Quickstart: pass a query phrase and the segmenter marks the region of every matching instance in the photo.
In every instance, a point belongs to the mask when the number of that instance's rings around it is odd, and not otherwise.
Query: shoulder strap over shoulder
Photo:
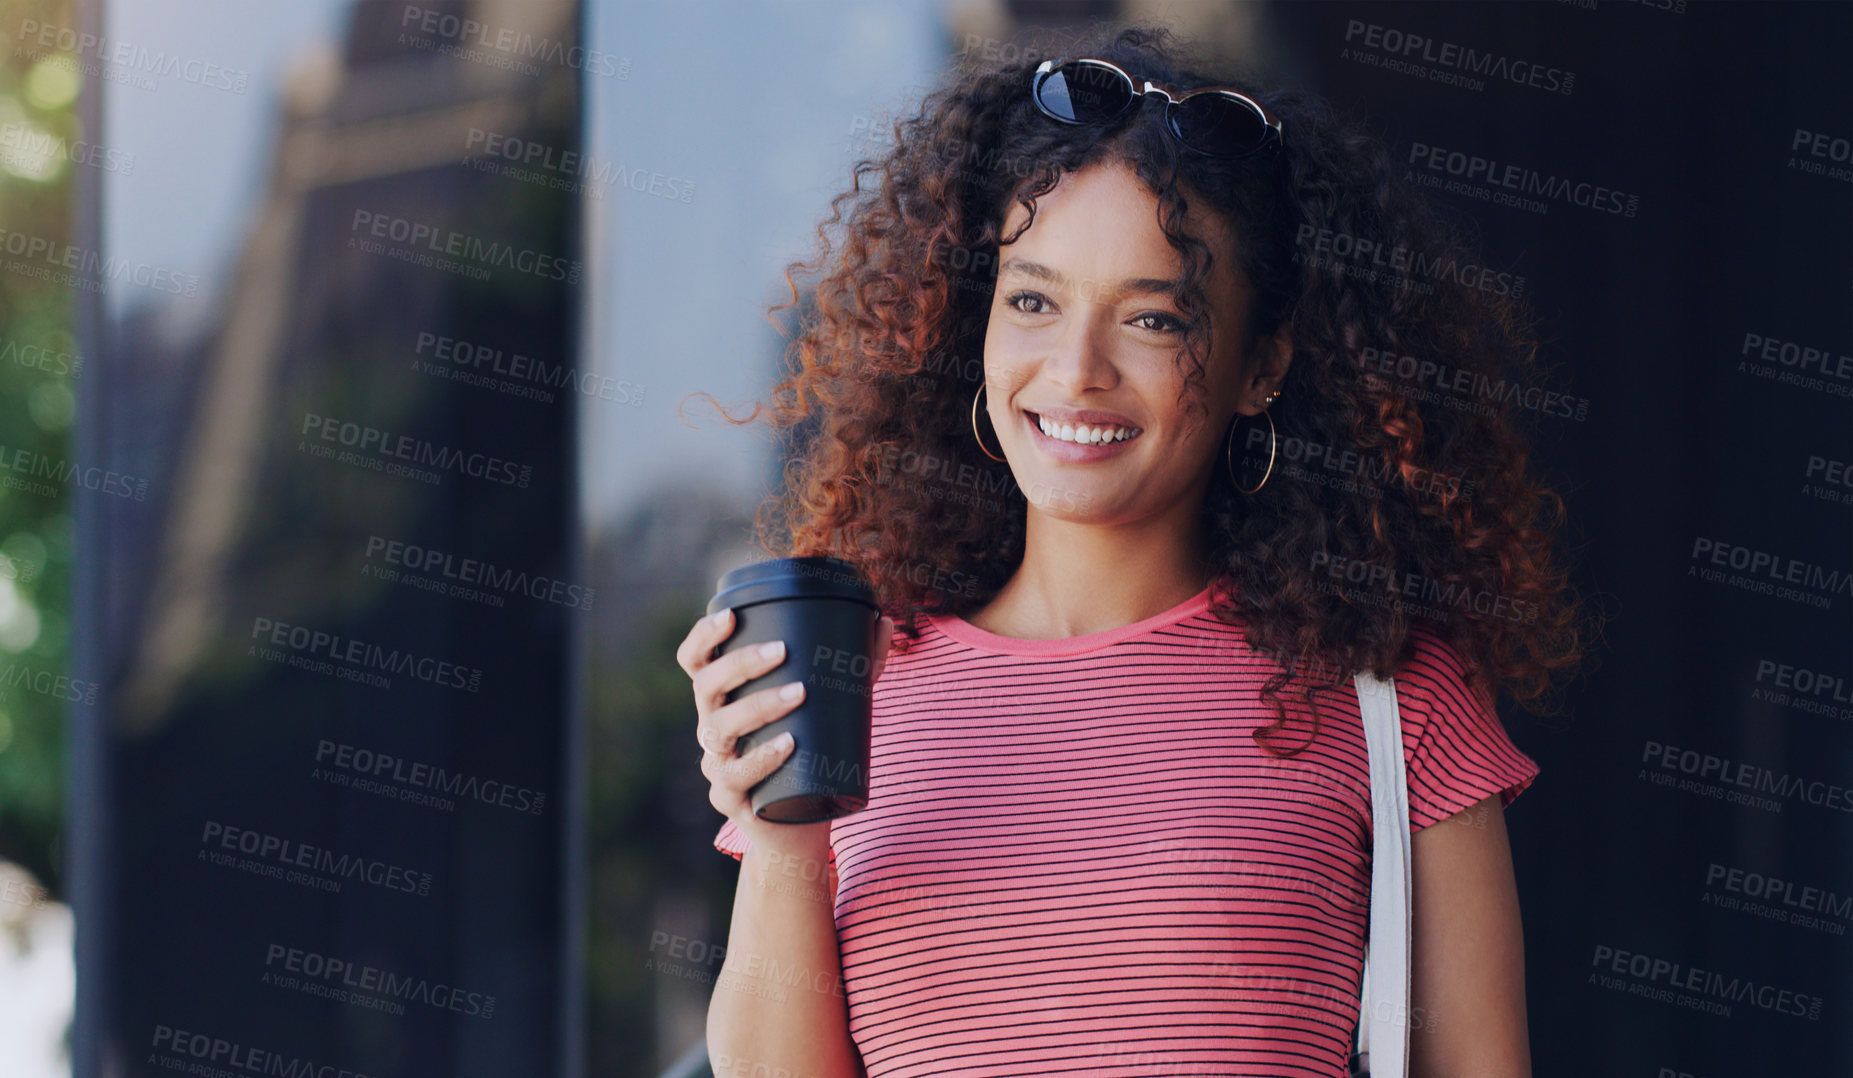
[[[1365,670],[1355,676],[1367,742],[1372,796],[1372,866],[1369,935],[1363,974],[1364,986],[1357,1047],[1372,1078],[1407,1078],[1411,947],[1411,905],[1410,832],[1404,756],[1394,680],[1377,678]]]

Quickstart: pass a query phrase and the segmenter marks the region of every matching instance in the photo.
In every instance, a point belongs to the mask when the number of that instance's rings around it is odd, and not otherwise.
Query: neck
[[[1157,615],[1200,593],[1215,576],[1201,532],[1198,509],[1186,499],[1183,511],[1123,524],[1078,523],[1051,517],[1031,506],[1027,517],[1025,558],[1015,573],[986,607],[965,620],[991,633],[1023,639],[1058,639],[1114,629]]]

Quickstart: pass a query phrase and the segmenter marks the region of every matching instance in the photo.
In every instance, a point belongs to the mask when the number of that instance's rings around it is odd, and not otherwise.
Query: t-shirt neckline
[[[1162,612],[1120,627],[1064,638],[1030,639],[1005,636],[982,629],[955,614],[928,614],[929,621],[940,631],[951,638],[976,649],[996,654],[1047,657],[1076,655],[1095,651],[1177,623],[1209,609],[1213,583],[1191,597]]]

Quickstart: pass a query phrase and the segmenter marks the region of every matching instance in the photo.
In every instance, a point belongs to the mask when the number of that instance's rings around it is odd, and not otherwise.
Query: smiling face
[[[1211,323],[1202,385],[1208,419],[1181,394],[1189,360],[1180,360],[1185,319],[1169,289],[1182,271],[1181,260],[1158,226],[1158,200],[1125,164],[1113,161],[1068,174],[1038,201],[1034,223],[1014,242],[1003,246],[984,342],[987,411],[1016,480],[1036,510],[1064,519],[1104,524],[1137,521],[1186,504],[1194,516],[1214,468],[1222,466],[1223,437],[1235,411],[1254,415],[1285,370],[1286,335],[1263,345],[1266,357],[1242,355],[1239,331],[1247,317],[1248,293],[1228,225],[1194,201],[1188,227],[1209,245],[1212,260],[1206,285]],[[1002,229],[1011,236],[1029,213],[1013,203]]]

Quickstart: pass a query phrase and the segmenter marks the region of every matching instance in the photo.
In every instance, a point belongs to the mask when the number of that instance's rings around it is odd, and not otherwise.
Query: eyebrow
[[[1181,280],[1164,278],[1141,277],[1124,279],[1116,285],[1113,291],[1130,294],[1161,294],[1176,297],[1181,287]],[[1066,285],[1070,283],[1066,276],[1048,266],[1021,258],[1012,257],[1000,266],[1000,276],[1014,271],[1022,275],[1060,285]]]

